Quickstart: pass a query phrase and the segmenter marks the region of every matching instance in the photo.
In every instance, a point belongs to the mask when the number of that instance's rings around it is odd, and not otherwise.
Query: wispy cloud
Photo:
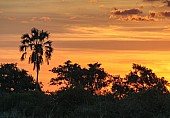
[[[44,17],[39,18],[40,20],[45,21],[51,21],[51,18],[46,16],[42,16]]]
[[[120,20],[125,21],[158,21],[158,19],[151,17],[147,16],[133,15],[131,16],[129,16],[124,18],[120,18]]]
[[[170,11],[162,11],[164,12],[159,12],[162,16],[169,17],[170,17]]]
[[[142,15],[143,13],[143,11],[137,8],[133,8],[131,9],[124,9],[126,10],[116,9],[112,10],[111,13],[110,18],[113,19],[111,18],[116,19],[123,21],[157,21],[157,19],[152,17],[153,16],[147,15]]]
[[[6,18],[11,21],[15,21],[17,18],[14,16],[9,16],[11,17]]]
[[[51,18],[46,16],[42,16],[44,17],[33,17],[29,20],[32,21],[51,21]]]
[[[119,15],[129,15],[140,14],[143,12],[137,8],[129,9],[121,10],[123,9],[116,9],[116,8],[110,12],[112,13],[110,14]]]
[[[159,12],[153,11],[149,11],[149,14],[153,17],[170,17],[170,11],[163,11]]]
[[[39,18],[36,17],[33,17],[32,16],[31,21],[35,21]]]

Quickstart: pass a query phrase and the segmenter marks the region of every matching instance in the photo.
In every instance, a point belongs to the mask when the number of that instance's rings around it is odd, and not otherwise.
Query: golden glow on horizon
[[[87,67],[87,64],[92,63],[98,62],[102,64],[102,66],[105,70],[107,72],[114,75],[121,75],[121,77],[125,77],[125,75],[129,73],[132,68],[132,63],[141,64],[153,70],[158,76],[159,77],[166,77],[164,78],[170,81],[170,73],[169,75],[170,69],[170,61],[169,63],[170,57],[170,51],[164,51],[166,52],[158,51],[160,52],[154,51],[122,51],[117,50],[112,51],[96,50],[87,50],[67,49],[55,49],[54,53],[53,53],[51,61],[50,60],[50,65],[48,65],[44,62],[45,63],[41,66],[40,77],[40,81],[43,82],[44,86],[44,90],[54,90],[58,87],[54,86],[49,86],[50,77],[51,78],[56,76],[56,75],[48,71],[54,67],[57,67],[58,65],[62,65],[65,61],[70,60],[74,63],[78,63],[79,64],[83,67]],[[0,53],[4,56],[2,57],[1,58],[1,63],[13,63],[17,62],[19,67],[25,69],[29,71],[29,74],[32,74],[35,78],[35,71],[32,70],[33,66],[32,64],[28,64],[28,59],[25,59],[27,60],[21,62],[19,59],[20,59],[21,53],[17,50],[4,50],[0,49]]]

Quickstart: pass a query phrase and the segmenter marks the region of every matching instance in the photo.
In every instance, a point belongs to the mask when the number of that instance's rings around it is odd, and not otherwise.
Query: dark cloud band
[[[127,9],[123,10],[119,9],[115,9],[111,11],[111,14],[118,15],[128,15],[141,14],[142,12],[142,11],[136,8],[132,8],[134,9]]]

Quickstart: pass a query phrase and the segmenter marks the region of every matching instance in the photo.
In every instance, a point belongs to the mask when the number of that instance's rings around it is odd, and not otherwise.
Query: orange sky
[[[17,62],[19,67],[28,70],[31,74],[36,75],[32,70],[32,65],[28,65],[27,61],[20,62],[20,58],[21,54],[18,47],[21,35],[25,33],[29,33],[32,27],[34,27],[45,30],[50,31],[50,38],[54,43],[54,48],[55,48],[50,65],[43,64],[40,74],[40,79],[45,85],[44,90],[51,89],[47,85],[51,77],[56,76],[48,71],[48,70],[64,62],[69,59],[76,63],[78,63],[84,67],[89,63],[93,63],[97,62],[102,63],[102,67],[109,73],[123,76],[131,70],[132,63],[136,63],[144,65],[152,69],[157,75],[162,76],[170,80],[170,26],[170,6],[165,2],[161,0],[83,0],[11,0],[1,0],[0,5],[0,63],[6,63]]]

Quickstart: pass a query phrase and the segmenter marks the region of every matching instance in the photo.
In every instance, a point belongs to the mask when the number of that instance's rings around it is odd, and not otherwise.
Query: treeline
[[[82,68],[79,64],[73,63],[71,61],[67,61],[62,65],[57,66],[59,67],[55,67],[50,71],[56,74],[56,77],[51,79],[50,82],[51,85],[60,86],[60,90],[53,92],[48,93],[41,91],[41,85],[39,85],[39,91],[36,90],[36,83],[32,76],[28,74],[26,70],[17,68],[17,64],[0,64],[0,117],[19,118],[87,118],[153,118],[166,118],[170,117],[170,95],[168,89],[169,83],[162,77],[157,77],[155,73],[153,73],[151,69],[137,64],[133,64],[131,72],[127,74],[124,78],[117,76],[111,75],[104,70],[99,63],[89,64],[87,68]]]
[[[116,98],[120,99],[125,97],[132,93],[136,93],[144,91],[149,89],[152,88],[160,90],[163,93],[167,93],[169,92],[167,88],[169,85],[168,81],[163,78],[165,77],[159,77],[149,69],[148,68],[137,64],[133,64],[131,72],[128,74],[123,78],[119,76],[115,76],[108,73],[103,69],[105,68],[101,68],[101,64],[97,63],[92,64],[88,64],[88,68],[82,68],[79,64],[75,63],[73,63],[69,60],[62,65],[57,66],[59,67],[54,67],[51,71],[56,74],[56,78],[52,78],[50,81],[51,86],[52,85],[64,85],[66,86],[61,89],[70,88],[68,87],[74,88],[78,86],[80,86],[86,90],[87,90],[94,94],[112,94],[114,98]]]

